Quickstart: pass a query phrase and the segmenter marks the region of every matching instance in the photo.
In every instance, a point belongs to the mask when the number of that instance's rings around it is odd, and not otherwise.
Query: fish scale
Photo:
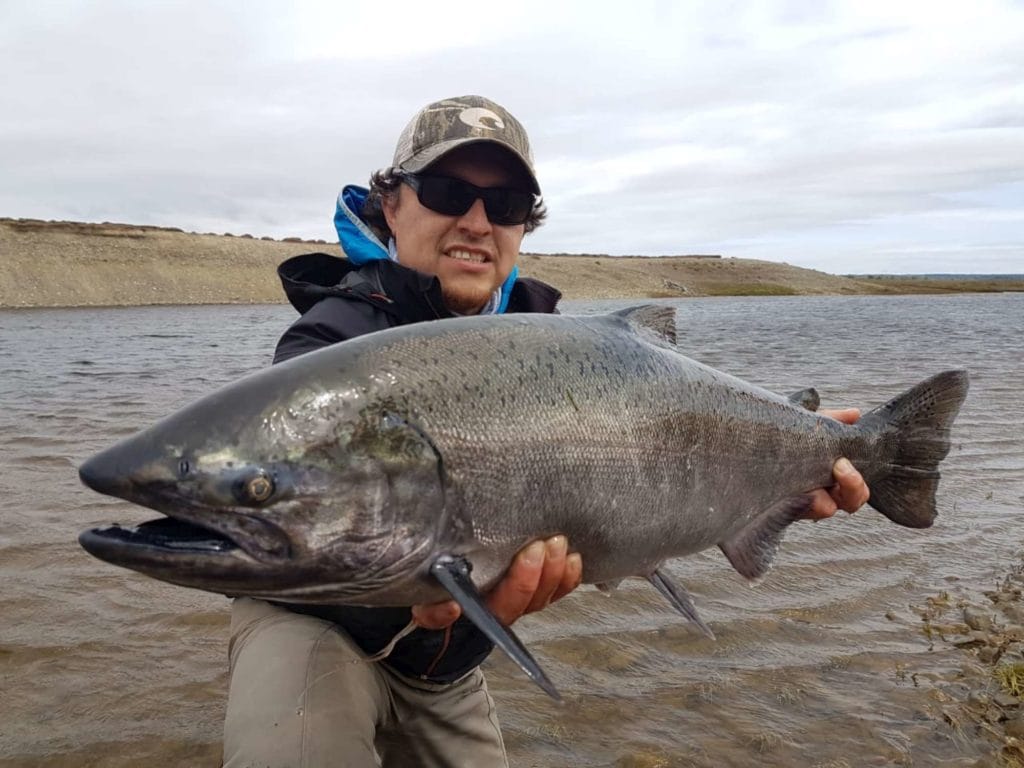
[[[512,554],[536,536],[563,532],[583,555],[586,581],[605,581],[641,573],[652,562],[697,551],[724,539],[776,500],[829,482],[837,447],[855,455],[857,430],[796,408],[786,400],[699,365],[654,340],[648,340],[617,319],[590,319],[569,325],[557,318],[558,345],[551,345],[551,329],[533,321],[525,328],[500,323],[462,335],[455,349],[445,335],[418,337],[360,358],[366,369],[391,368],[405,356],[416,360],[394,395],[410,416],[428,431],[444,456],[447,472],[461,502],[458,513],[472,520],[476,549],[472,554],[474,580],[487,587],[502,574]],[[454,398],[443,397],[435,382],[469,370],[481,364],[489,375]],[[823,428],[835,439],[815,452]],[[495,400],[504,396],[511,409],[497,410]],[[508,336],[515,340],[507,356]]]

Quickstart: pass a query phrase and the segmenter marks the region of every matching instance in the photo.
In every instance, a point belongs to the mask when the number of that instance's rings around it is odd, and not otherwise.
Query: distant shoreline
[[[0,218],[0,308],[67,307],[100,307],[203,304],[279,304],[285,301],[276,272],[279,263],[292,256],[312,251],[343,255],[337,244],[291,238],[280,240],[243,235],[186,233],[180,229],[108,223],[56,222]],[[780,296],[987,292],[1024,291],[1024,276],[838,276],[781,263],[701,254],[656,257],[526,253],[520,257],[520,274],[549,282],[561,290],[566,299],[671,298],[714,296]]]

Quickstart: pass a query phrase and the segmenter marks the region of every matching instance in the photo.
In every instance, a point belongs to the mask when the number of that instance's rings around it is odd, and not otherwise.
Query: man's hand
[[[869,490],[861,475],[846,458],[841,458],[833,465],[833,477],[836,483],[830,489],[818,489],[813,492],[814,501],[807,518],[815,521],[831,517],[839,509],[853,513],[869,500]],[[854,424],[860,418],[860,411],[855,408],[837,410],[822,410],[822,415],[828,416],[847,424]]]
[[[534,541],[519,552],[503,578],[486,597],[487,605],[501,623],[508,627],[524,614],[540,610],[575,589],[582,580],[582,560],[578,553],[568,554],[567,537],[559,535],[544,541]],[[455,621],[462,612],[455,600],[438,603],[417,605],[412,607],[412,616],[417,625],[429,629],[443,629]]]

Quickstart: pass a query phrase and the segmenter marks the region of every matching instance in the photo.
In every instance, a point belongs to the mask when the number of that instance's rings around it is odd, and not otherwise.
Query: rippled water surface
[[[942,590],[964,593],[985,589],[1019,557],[1024,499],[1024,397],[1024,295],[963,295],[940,297],[850,297],[688,300],[679,303],[680,347],[694,358],[783,393],[814,384],[827,405],[872,406],[939,369],[965,366],[973,382],[944,470],[939,522],[927,532],[897,528],[872,510],[790,530],[772,573],[755,589],[745,584],[717,550],[671,564],[719,639],[710,642],[685,625],[645,582],[627,582],[611,597],[587,587],[543,613],[523,619],[520,632],[569,701],[559,709],[504,659],[494,655],[487,666],[514,766],[714,766],[969,765],[981,751],[968,735],[952,733],[936,714],[934,682],[955,675],[961,652],[931,648],[911,607]],[[166,585],[91,559],[75,543],[81,529],[114,521],[138,523],[152,514],[81,488],[74,469],[84,458],[221,384],[266,365],[277,337],[294,316],[290,308],[274,306],[9,311],[0,313],[0,765],[218,765],[225,691],[228,601],[221,597]],[[568,310],[595,311],[625,304],[568,304]]]

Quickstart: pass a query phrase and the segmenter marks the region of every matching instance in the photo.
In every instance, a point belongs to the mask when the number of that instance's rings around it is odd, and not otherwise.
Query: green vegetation
[[[1024,280],[1010,279],[944,279],[871,276],[867,277],[856,276],[856,280],[867,286],[876,288],[880,293],[897,293],[901,294],[922,293],[937,294],[975,292],[979,293],[1020,292],[1024,291]]]
[[[1024,695],[1024,663],[1015,663],[998,666],[993,671],[993,675],[1007,694],[1020,698]]]

